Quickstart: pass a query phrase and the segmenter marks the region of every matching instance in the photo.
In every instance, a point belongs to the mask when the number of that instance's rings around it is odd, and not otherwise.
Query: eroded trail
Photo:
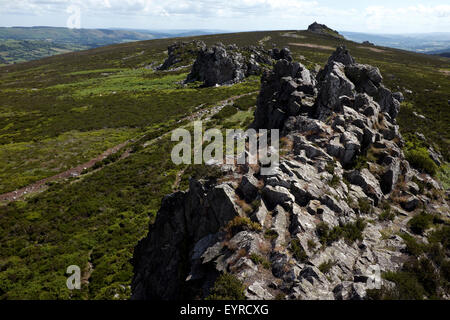
[[[72,177],[80,176],[83,171],[91,168],[98,162],[103,160],[109,156],[115,154],[123,149],[134,140],[129,140],[107,150],[100,155],[85,163],[53,176],[40,180],[20,189],[0,195],[0,202],[6,203],[23,199],[28,195],[38,193],[44,191],[47,187],[47,183],[58,181]],[[179,122],[188,121],[194,121],[202,119],[205,116],[204,120],[207,121],[224,107],[232,103],[239,98],[253,94],[257,91],[231,97],[225,100],[218,102],[213,108],[205,108],[201,105],[199,110],[186,117],[181,119]],[[160,136],[145,143],[144,147],[151,145],[172,133],[173,130]],[[121,159],[127,158],[131,153],[126,152],[122,155]],[[97,169],[101,170],[102,168]]]
[[[5,194],[0,195],[0,201],[6,201],[6,202],[18,200],[22,198],[31,193],[35,193],[41,191],[46,188],[46,183],[50,182],[78,176],[86,169],[92,168],[97,162],[102,160],[111,155],[116,153],[130,143],[130,140],[129,140],[107,150],[103,153],[97,157],[85,163],[53,176],[38,181],[25,187],[19,189]]]

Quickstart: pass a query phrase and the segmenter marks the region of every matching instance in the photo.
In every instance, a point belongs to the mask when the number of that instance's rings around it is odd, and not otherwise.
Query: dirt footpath
[[[0,202],[6,201],[7,202],[12,201],[19,200],[23,198],[27,195],[31,193],[35,193],[44,190],[46,187],[46,183],[67,178],[79,176],[83,170],[91,168],[99,161],[100,161],[111,155],[116,153],[124,147],[129,144],[130,140],[125,142],[107,150],[102,154],[86,163],[85,163],[61,173],[54,176],[43,179],[25,187],[5,194],[0,195]]]

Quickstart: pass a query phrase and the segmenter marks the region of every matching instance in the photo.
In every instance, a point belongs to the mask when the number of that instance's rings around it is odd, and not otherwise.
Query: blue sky
[[[304,29],[314,21],[324,23],[337,30],[377,33],[407,33],[450,32],[450,0],[430,0],[426,1],[404,0],[379,1],[353,0],[346,1],[324,0],[307,1],[303,0],[15,0],[0,0],[0,26],[32,26],[36,25],[67,26],[74,8],[80,12],[80,27],[85,28],[123,28],[146,29],[217,29],[235,31],[289,29]]]

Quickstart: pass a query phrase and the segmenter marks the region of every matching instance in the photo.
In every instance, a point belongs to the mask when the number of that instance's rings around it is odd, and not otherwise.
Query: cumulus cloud
[[[404,25],[414,26],[414,24],[419,24],[424,26],[422,27],[429,27],[430,25],[441,24],[442,27],[449,26],[449,20],[444,18],[450,17],[450,5],[439,5],[433,6],[417,5],[415,6],[411,6],[396,8],[391,8],[384,6],[370,6],[365,9],[366,24],[368,28],[375,31],[384,29],[388,26]],[[446,23],[443,26],[442,23]]]
[[[143,19],[147,18],[164,19],[169,22],[188,20],[195,21],[201,20],[210,24],[211,28],[236,29],[243,29],[242,21],[246,21],[247,29],[253,29],[257,25],[266,29],[277,28],[287,28],[291,26],[303,26],[315,20],[326,23],[337,29],[350,29],[357,31],[372,30],[376,31],[385,30],[390,28],[405,29],[409,27],[419,28],[434,25],[449,26],[450,6],[445,4],[441,5],[413,5],[395,8],[390,5],[384,5],[390,1],[378,1],[380,5],[364,7],[364,0],[356,8],[340,3],[332,4],[328,1],[316,0],[309,1],[305,0],[22,0],[18,1],[0,0],[0,15],[32,15],[51,19],[58,15],[64,14],[70,5],[75,5],[81,8],[83,16],[90,16],[94,19],[110,19],[115,22],[114,17],[122,17],[130,22],[130,27],[139,27],[134,24],[134,17]],[[242,24],[236,24],[231,27],[216,25],[226,20],[227,22],[240,20]]]
[[[208,17],[220,16],[253,15],[258,15],[284,11],[295,12],[305,14],[317,14],[321,12],[322,8],[317,1],[289,0],[25,0],[13,2],[9,0],[1,0],[1,4],[0,12],[7,13],[27,12],[34,14],[42,14],[46,12],[59,11],[69,5],[77,5],[87,11],[104,11],[109,13],[120,14],[157,15],[163,13],[170,15],[186,15]]]

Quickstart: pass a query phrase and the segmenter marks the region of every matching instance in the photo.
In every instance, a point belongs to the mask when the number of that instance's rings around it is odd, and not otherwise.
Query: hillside
[[[0,40],[0,64],[4,65],[9,64],[25,62],[27,61],[40,59],[44,57],[92,48],[90,46],[64,43],[56,43],[47,41],[29,40]]]
[[[450,47],[450,33],[446,32],[417,34],[374,34],[342,31],[342,33],[347,39],[358,42],[370,41],[378,45],[423,53],[430,54],[438,54],[444,52],[448,52]]]
[[[208,34],[209,31],[196,30],[160,31],[138,30],[88,29],[74,29],[55,27],[12,27],[10,28],[0,27],[0,65],[24,62],[58,54],[88,49],[112,44],[161,38],[167,38]]]
[[[215,173],[202,166],[175,166],[169,158],[173,144],[166,133],[212,112],[219,112],[209,125],[225,128],[246,127],[252,122],[257,98],[261,85],[259,76],[252,76],[236,85],[203,88],[197,83],[180,85],[190,71],[195,56],[187,54],[174,70],[155,70],[167,57],[167,47],[173,44],[173,38],[120,44],[61,55],[0,68],[0,192],[4,205],[0,207],[0,297],[8,299],[128,298],[131,294],[132,266],[130,262],[135,246],[148,233],[148,223],[154,221],[164,195],[188,188],[188,176],[199,177]],[[420,154],[422,161],[417,162],[418,169],[430,171],[449,188],[449,164],[422,166],[432,161],[428,154],[429,147],[442,154],[445,162],[449,161],[449,116],[450,84],[449,80],[450,60],[382,47],[361,45],[350,41],[304,31],[277,31],[214,35],[186,38],[182,41],[198,39],[210,46],[220,41],[226,45],[235,44],[240,47],[262,45],[267,49],[289,47],[295,62],[299,61],[311,70],[324,66],[338,45],[345,44],[358,62],[378,67],[388,88],[402,92],[405,99],[397,119],[405,144],[403,151],[412,155]],[[65,289],[65,268],[73,263],[84,267],[83,291],[72,293]],[[14,191],[40,181],[34,188],[25,189],[18,193]]]

